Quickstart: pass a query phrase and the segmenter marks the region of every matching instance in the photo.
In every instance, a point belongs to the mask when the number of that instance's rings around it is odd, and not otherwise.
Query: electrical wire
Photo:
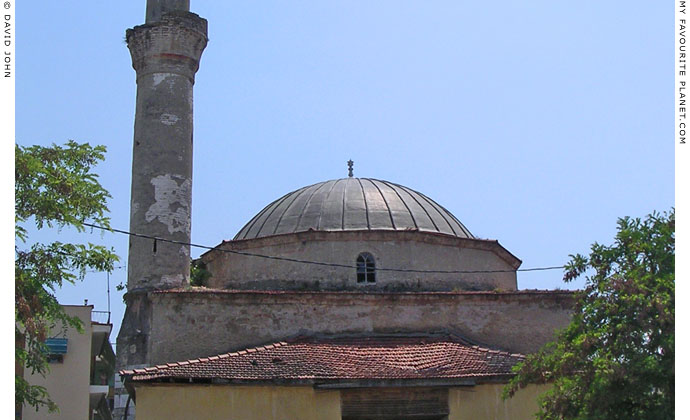
[[[357,267],[351,265],[298,259],[286,257],[258,254],[203,245],[152,236],[88,223],[83,223],[84,226],[146,239],[150,239],[155,242],[158,241],[216,251],[245,256],[297,263],[340,268],[356,269]],[[523,272],[552,270],[565,268],[562,266],[550,266],[546,267],[529,268],[514,270],[427,270],[407,269],[376,267],[376,271],[403,272],[407,273],[450,274],[470,274],[511,272],[518,271]]]

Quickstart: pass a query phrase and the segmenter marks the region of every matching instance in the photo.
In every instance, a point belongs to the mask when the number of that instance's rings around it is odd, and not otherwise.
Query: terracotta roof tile
[[[196,359],[143,369],[137,369],[119,372],[124,376],[130,376],[133,381],[147,381],[164,379],[231,380],[254,380],[258,381],[275,380],[288,381],[292,380],[397,379],[484,378],[511,375],[511,368],[525,357],[521,355],[475,346],[458,337],[452,336],[386,336],[369,337],[299,338],[292,340],[206,358]]]

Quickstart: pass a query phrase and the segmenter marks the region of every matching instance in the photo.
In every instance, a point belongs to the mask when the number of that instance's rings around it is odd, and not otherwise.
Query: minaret
[[[125,297],[127,308],[117,340],[118,370],[146,366],[156,361],[149,360],[150,348],[149,336],[151,311],[148,295],[149,291],[183,287],[189,284],[190,265],[190,250],[188,244],[191,238],[192,152],[193,144],[193,86],[201,55],[207,43],[207,20],[189,12],[190,0],[147,0],[146,23],[126,31],[126,41],[132,57],[132,65],[136,72],[137,93],[134,132],[130,222],[130,231],[134,233],[179,242],[174,243],[130,235],[129,246],[127,290]],[[116,401],[116,419],[124,414],[124,400]]]

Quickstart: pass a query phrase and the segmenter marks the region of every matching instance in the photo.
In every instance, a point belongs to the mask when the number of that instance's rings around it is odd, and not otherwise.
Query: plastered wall
[[[35,375],[28,374],[26,378],[30,384],[45,386],[51,398],[58,406],[60,411],[56,413],[49,413],[43,408],[37,412],[33,408],[24,406],[22,419],[27,420],[52,419],[56,420],[63,419],[89,419],[89,405],[90,365],[92,332],[91,317],[92,306],[71,306],[65,305],[64,310],[70,316],[77,316],[82,322],[85,333],[81,334],[72,328],[68,328],[64,336],[68,341],[68,349],[61,363],[49,363],[50,371],[45,378],[37,374]],[[52,330],[51,336],[63,338],[62,332],[58,330]]]
[[[141,384],[136,387],[138,420],[173,420],[180,419],[214,420],[218,419],[231,420],[335,420],[341,418],[341,396],[338,390],[323,391],[307,386],[250,386],[171,384]],[[534,418],[533,414],[537,411],[537,395],[546,390],[546,386],[532,386],[520,391],[513,397],[505,401],[500,397],[504,384],[483,384],[471,387],[453,388],[448,389],[448,420],[524,420]]]
[[[187,292],[159,292],[150,294],[151,302],[150,364],[164,363],[219,354],[234,350],[275,342],[297,334],[338,333],[424,332],[450,330],[483,344],[512,352],[531,353],[552,339],[554,330],[563,327],[569,322],[572,302],[572,292],[523,292],[501,293],[485,292],[463,293],[423,292],[415,293],[310,292],[252,292],[191,290]]]
[[[484,384],[480,386],[464,388],[452,388],[449,392],[449,413],[448,420],[523,420],[534,419],[534,415],[538,410],[537,399],[539,395],[547,390],[549,386],[541,385],[532,385],[519,391],[511,398],[503,400],[501,396],[505,384]]]
[[[354,267],[359,254],[365,252],[374,256],[377,268],[453,271],[494,271],[489,273],[420,273],[385,271],[376,271],[376,283],[357,283],[355,268],[325,266],[266,259],[215,250],[204,255],[203,259],[212,275],[207,286],[213,288],[227,289],[282,290],[418,290],[441,291],[464,290],[513,290],[517,288],[515,269],[520,262],[494,241],[464,239],[420,232],[355,231],[351,232],[310,232],[226,243],[219,248],[257,254],[331,263]]]
[[[340,420],[340,396],[338,391],[318,391],[310,387],[229,386],[207,385],[151,385],[136,387],[137,396],[136,413],[137,420],[186,420],[190,419],[201,420],[298,420]]]

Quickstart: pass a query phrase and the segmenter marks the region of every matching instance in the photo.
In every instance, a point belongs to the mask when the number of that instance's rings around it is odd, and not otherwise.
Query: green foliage
[[[192,260],[190,266],[190,282],[191,286],[206,286],[208,280],[212,275],[207,269],[206,264],[201,261],[202,260]]]
[[[540,400],[539,419],[617,420],[658,419],[674,419],[674,328],[675,214],[673,210],[669,213],[648,215],[644,220],[624,218],[618,220],[618,232],[613,245],[592,244],[590,256],[572,255],[564,276],[566,283],[585,274],[586,287],[579,292],[571,324],[558,334],[558,339],[515,368],[517,374],[504,391],[504,397],[511,396],[519,389],[530,383],[548,383],[553,386]]]
[[[108,227],[106,200],[110,195],[99,183],[91,168],[104,158],[105,148],[70,141],[64,146],[15,146],[15,332],[16,336],[15,361],[24,371],[44,375],[48,372],[45,341],[51,329],[72,327],[82,331],[82,326],[78,318],[66,315],[53,293],[65,283],[73,283],[84,278],[86,270],[111,271],[118,258],[111,249],[91,244],[78,244],[55,242],[44,244],[34,244],[27,249],[20,248],[29,240],[26,224],[32,223],[39,229],[46,227],[73,227],[80,231],[84,230],[83,222],[88,221]],[[57,410],[44,387],[29,385],[22,375],[15,375],[15,402],[19,409],[25,405],[38,409],[43,405],[51,411]]]

